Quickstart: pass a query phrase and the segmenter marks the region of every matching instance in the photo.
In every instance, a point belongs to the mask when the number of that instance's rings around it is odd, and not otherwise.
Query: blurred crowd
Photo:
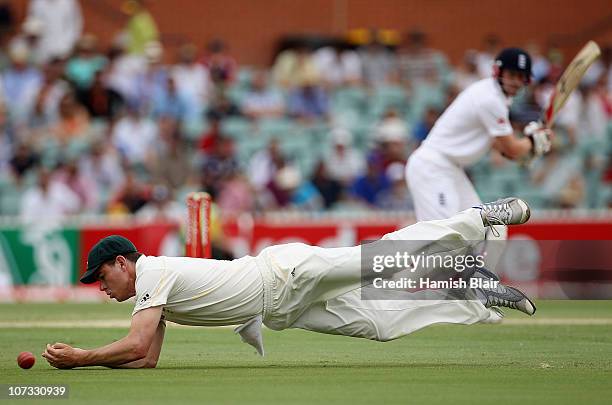
[[[15,22],[7,2],[0,2],[0,33],[3,45],[0,51],[0,215],[30,218],[88,214],[136,215],[149,219],[182,219],[185,194],[198,190],[211,192],[222,216],[282,209],[317,210],[375,209],[411,210],[411,198],[403,177],[405,160],[426,136],[440,114],[460,91],[481,78],[491,76],[494,56],[505,45],[525,46],[534,60],[534,82],[512,105],[512,120],[518,132],[529,121],[538,119],[560,74],[573,55],[563,55],[554,45],[542,51],[537,44],[504,44],[496,35],[487,35],[479,49],[467,50],[460,66],[451,66],[444,53],[429,46],[426,34],[414,29],[399,37],[386,30],[353,31],[347,38],[318,45],[297,41],[284,47],[269,67],[242,66],[222,39],[203,44],[186,43],[170,54],[164,46],[154,19],[141,1],[127,1],[123,9],[128,22],[109,47],[102,49],[95,34],[84,32],[81,11],[77,0],[30,0],[26,20]],[[612,205],[611,178],[612,54],[606,47],[603,55],[590,70],[557,120],[554,152],[526,167],[510,162],[493,153],[469,172],[484,200],[510,194],[523,195],[541,208],[600,208]]]

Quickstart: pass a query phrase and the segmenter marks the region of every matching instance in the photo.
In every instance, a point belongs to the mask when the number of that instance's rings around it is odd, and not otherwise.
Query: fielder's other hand
[[[541,156],[549,152],[552,145],[551,140],[554,134],[552,130],[545,127],[542,123],[538,122],[532,121],[524,128],[524,134],[532,141],[533,147],[533,156]]]
[[[68,369],[80,366],[80,360],[84,350],[72,347],[63,343],[56,343],[52,345],[47,344],[45,352],[42,355],[48,362],[52,366],[59,369]]]

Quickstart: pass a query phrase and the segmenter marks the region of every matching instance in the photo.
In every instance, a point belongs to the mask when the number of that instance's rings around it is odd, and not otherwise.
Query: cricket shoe
[[[532,301],[523,293],[519,290],[513,287],[505,286],[500,283],[494,288],[479,288],[475,289],[478,298],[486,308],[490,308],[494,306],[505,307],[518,310],[531,316],[536,312],[536,308]]]
[[[481,323],[486,324],[498,324],[502,322],[505,315],[501,309],[496,306],[493,306],[489,308],[489,317],[479,322]],[[499,276],[485,268],[480,268],[475,271],[471,277],[475,277],[482,278],[488,280],[500,281]]]
[[[530,216],[530,209],[528,203],[521,199],[514,197],[509,197],[492,202],[482,204],[479,206],[473,207],[481,210],[481,215],[484,226],[503,225],[514,225],[526,223]]]

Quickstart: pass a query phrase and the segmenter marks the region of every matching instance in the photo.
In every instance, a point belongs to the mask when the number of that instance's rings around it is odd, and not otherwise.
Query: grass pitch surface
[[[40,356],[46,343],[61,341],[86,349],[105,344],[126,335],[127,327],[113,327],[114,320],[129,321],[132,305],[118,304],[0,304],[0,384],[69,384],[71,402],[89,403],[173,403],[194,402],[212,404],[234,403],[253,404],[299,403],[304,404],[391,404],[395,403],[432,404],[521,404],[608,403],[612,397],[612,301],[538,301],[538,314],[532,318],[511,313],[502,325],[444,325],[434,326],[392,342],[381,343],[339,336],[330,336],[295,330],[276,332],[265,330],[266,358],[260,358],[229,329],[168,327],[158,368],[146,370],[112,370],[98,367],[72,370],[55,370]],[[19,351],[32,351],[37,357],[37,364],[31,370],[22,370],[15,364]],[[104,327],[92,327],[79,321],[108,321]],[[38,327],[37,323],[46,324],[61,320],[63,327]]]

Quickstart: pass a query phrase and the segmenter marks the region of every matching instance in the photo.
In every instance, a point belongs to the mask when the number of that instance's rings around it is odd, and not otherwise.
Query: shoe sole
[[[506,288],[510,289],[515,292],[521,295],[533,309],[531,313],[523,311],[520,311],[526,313],[527,315],[532,316],[535,314],[537,309],[534,303],[521,291],[513,287],[506,286]],[[526,304],[526,306],[525,305],[527,311],[528,309]]]
[[[516,198],[516,202],[520,207],[523,214],[520,219],[520,223],[519,221],[518,224],[522,224],[526,223],[529,219],[531,214],[529,205],[523,200],[519,198]]]

